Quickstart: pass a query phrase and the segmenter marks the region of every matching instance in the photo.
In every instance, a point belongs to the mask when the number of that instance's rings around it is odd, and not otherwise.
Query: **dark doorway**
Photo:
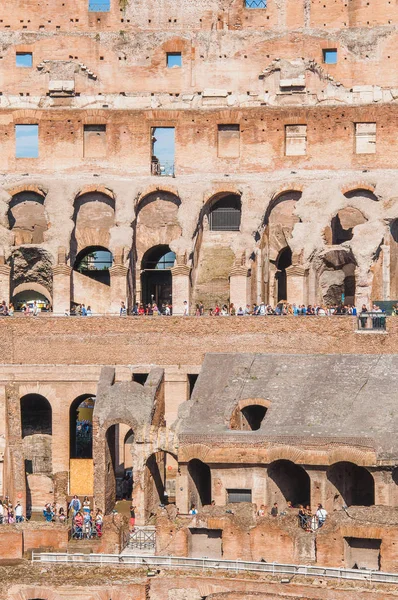
[[[268,470],[268,478],[273,481],[276,486],[276,488],[272,502],[278,501],[278,491],[282,496],[285,501],[291,501],[294,507],[300,504],[304,506],[310,503],[310,477],[303,468],[288,460],[277,460],[269,465]]]
[[[74,459],[78,458],[85,459],[92,459],[92,418],[94,407],[95,397],[89,394],[80,396],[74,400],[70,408],[70,458]]]
[[[172,304],[172,280],[171,269],[174,265],[175,259],[175,253],[171,251],[169,247],[164,245],[160,245],[150,249],[145,254],[142,261],[142,271],[141,275],[142,293],[142,301],[145,305],[151,303],[156,303],[159,308],[164,304]]]
[[[290,248],[286,246],[279,254],[278,258],[276,262],[276,266],[278,271],[276,274],[277,288],[277,298],[278,302],[280,301],[287,300],[287,280],[286,269],[292,265],[292,252]]]
[[[241,410],[242,416],[242,424],[242,429],[246,429],[255,431],[260,429],[263,420],[267,411],[266,407],[259,405],[252,405],[245,407]]]
[[[197,459],[192,459],[188,464],[188,470],[190,482],[189,489],[189,500],[191,506],[193,504],[198,507],[211,504],[211,471],[209,466]]]
[[[41,434],[52,435],[52,411],[51,406],[48,400],[39,394],[29,394],[22,397],[20,402],[21,412],[21,420],[22,436],[23,438],[30,435]]]
[[[353,505],[360,506],[372,506],[375,502],[375,492],[374,479],[370,472],[365,467],[360,467],[350,462],[340,462],[334,464],[328,469],[327,478],[336,489],[338,493],[334,503],[349,506]]]

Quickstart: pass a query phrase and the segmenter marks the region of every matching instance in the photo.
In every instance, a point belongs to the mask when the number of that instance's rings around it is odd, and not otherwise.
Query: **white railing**
[[[359,580],[377,583],[398,583],[398,573],[389,573],[371,570],[338,568],[307,565],[302,565],[217,559],[164,556],[143,556],[108,554],[47,553],[40,553],[32,552],[32,562],[61,563],[78,563],[102,565],[107,564],[118,564],[139,567],[181,568],[192,569],[212,569],[236,571],[246,571],[266,573],[273,575],[281,574],[292,576],[324,577],[342,580]]]

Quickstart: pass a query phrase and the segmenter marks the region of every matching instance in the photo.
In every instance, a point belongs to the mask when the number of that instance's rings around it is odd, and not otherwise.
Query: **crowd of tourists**
[[[91,539],[96,537],[98,538],[102,536],[103,518],[102,510],[97,509],[95,514],[93,514],[90,501],[86,495],[82,503],[76,494],[74,495],[68,507],[72,525],[72,538],[77,539]]]
[[[23,508],[19,500],[14,504],[7,495],[3,500],[0,500],[0,524],[7,524],[20,523],[24,521],[25,519],[23,512]]]
[[[285,510],[280,511],[277,501],[274,503],[270,511],[270,515],[273,517],[284,516],[295,509],[298,510],[298,522],[300,527],[304,530],[309,532],[318,529],[324,525],[328,515],[327,511],[323,508],[322,504],[318,504],[315,513],[308,503],[305,507],[301,503],[296,507],[294,507],[291,501],[287,501],[287,504]],[[267,512],[265,505],[261,505],[257,513],[260,518],[266,516]]]

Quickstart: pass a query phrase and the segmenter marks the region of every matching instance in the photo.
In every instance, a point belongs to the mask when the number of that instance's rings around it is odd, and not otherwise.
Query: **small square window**
[[[16,56],[16,66],[19,67],[24,67],[31,68],[33,64],[33,57],[32,53],[17,53]]]
[[[168,68],[177,67],[181,67],[182,65],[182,54],[180,53],[167,53],[167,66]]]
[[[39,154],[38,141],[38,125],[16,125],[15,128],[16,154],[16,158],[38,158]]]
[[[84,132],[83,139],[84,143],[83,148],[83,154],[85,158],[100,158],[106,156],[107,150],[106,129],[106,125],[100,124],[102,125],[84,125]]]
[[[326,64],[336,64],[337,62],[337,49],[324,49],[323,52],[323,62]]]
[[[110,10],[110,0],[89,0],[88,4],[88,8],[89,12],[109,12]]]

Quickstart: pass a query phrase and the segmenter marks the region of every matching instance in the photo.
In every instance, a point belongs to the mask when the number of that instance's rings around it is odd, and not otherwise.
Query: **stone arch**
[[[240,400],[234,410],[231,416],[229,425],[231,430],[253,430],[251,431],[259,430],[262,422],[271,403],[269,400],[258,398],[248,399]]]
[[[8,600],[61,600],[60,596],[55,592],[47,587],[35,586],[18,586],[19,588],[18,592],[12,593]]]
[[[172,304],[172,275],[171,270],[174,266],[176,258],[175,254],[168,245],[159,245],[148,249],[142,257],[141,266],[141,298],[144,305],[156,303],[159,309],[163,305],[168,304]]]
[[[193,458],[188,463],[188,488],[189,504],[190,506],[195,505],[196,507],[200,507],[211,504],[212,494],[212,486],[211,469],[207,464],[196,458]]]
[[[9,204],[7,215],[8,219],[9,229],[14,233],[14,246],[19,246],[25,244],[41,244],[44,240],[44,233],[48,228],[48,221],[44,205],[45,200],[45,196],[42,192],[32,191],[26,189],[13,194]]]
[[[39,294],[41,294],[50,301],[52,296],[52,277],[53,279],[52,269],[53,265],[52,256],[44,249],[32,246],[22,246],[12,252],[9,259],[9,263],[11,267],[10,280],[11,278],[11,297],[14,297],[15,291],[18,287],[21,291],[32,290]],[[18,286],[24,286],[23,289]]]
[[[310,477],[303,467],[296,464],[288,460],[281,459],[273,462],[269,464],[267,469],[268,481],[268,502],[271,507],[276,502],[284,504],[289,501],[295,506],[300,504],[305,505],[310,504],[311,494]]]
[[[327,471],[327,479],[329,483],[330,491],[333,501],[333,508],[340,508],[344,505],[349,506],[353,505],[364,506],[372,506],[375,502],[375,484],[373,476],[366,468],[347,461],[332,464]]]
[[[92,423],[95,398],[94,394],[81,394],[71,403],[69,411],[69,424],[70,428],[69,443],[69,451],[71,459],[92,459],[93,455]]]
[[[110,240],[110,231],[115,223],[115,200],[112,192],[106,188],[102,188],[99,192],[97,187],[96,190],[86,191],[77,195],[74,202],[74,211],[73,215],[74,227],[71,238],[71,262],[73,263],[78,253],[84,248],[90,246],[97,246],[108,247]]]
[[[267,207],[263,217],[261,226],[257,235],[259,250],[256,255],[256,261],[260,262],[260,268],[256,270],[261,279],[260,285],[262,302],[274,305],[280,300],[286,300],[297,303],[298,298],[292,297],[293,290],[289,290],[288,278],[286,269],[297,262],[297,257],[293,256],[290,243],[295,225],[301,221],[295,214],[296,203],[302,198],[302,189],[294,189],[282,190],[273,196]]]
[[[322,299],[325,305],[348,304],[355,304],[356,288],[356,272],[357,264],[354,256],[351,250],[343,247],[342,249],[331,249],[322,253],[320,267],[318,272],[319,276],[319,283]]]
[[[219,193],[212,197],[206,204],[204,215],[206,215],[208,219],[210,231],[240,231],[241,219],[242,203],[240,194],[227,193]]]
[[[157,512],[156,510],[159,505],[175,504],[176,486],[176,480],[178,469],[178,464],[174,456],[166,451],[159,450],[150,455],[147,459],[145,465],[144,482],[145,504],[145,521]]]
[[[109,286],[110,284],[110,275],[109,270],[112,266],[113,262],[113,255],[106,246],[92,246],[84,247],[77,255],[73,264],[73,270],[91,279]]]

